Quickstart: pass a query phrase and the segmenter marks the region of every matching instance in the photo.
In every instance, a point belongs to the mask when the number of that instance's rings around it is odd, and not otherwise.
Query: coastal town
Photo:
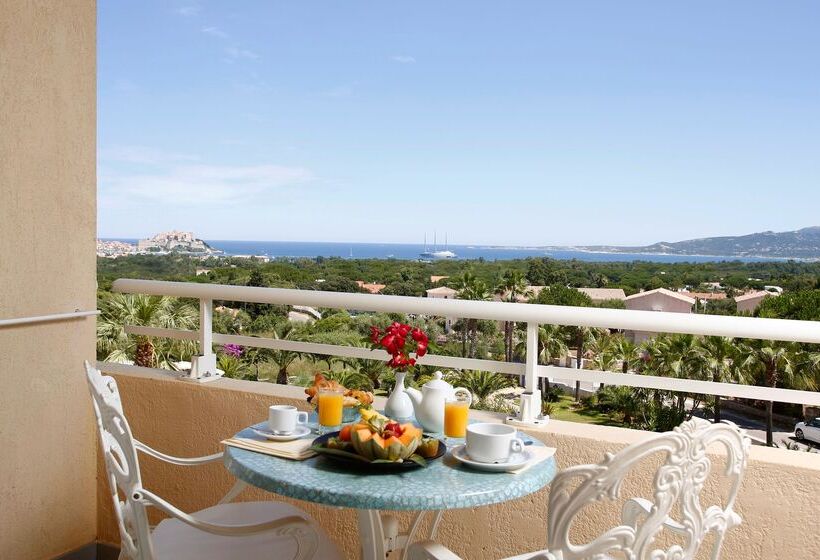
[[[97,239],[97,257],[116,258],[123,256],[137,254],[152,254],[157,255],[173,253],[182,254],[190,254],[204,256],[210,256],[222,254],[222,252],[211,247],[204,241],[198,238],[191,232],[172,230],[173,231],[162,232],[150,238],[140,240],[135,244],[119,240],[111,240]]]

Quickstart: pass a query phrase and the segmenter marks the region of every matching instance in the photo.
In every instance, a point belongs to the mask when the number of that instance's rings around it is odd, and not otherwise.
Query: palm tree
[[[488,397],[499,390],[511,387],[515,385],[511,377],[507,375],[484,371],[478,371],[466,370],[454,374],[451,381],[456,385],[467,389],[476,397],[478,405],[483,405]]]
[[[617,365],[618,357],[615,352],[615,337],[605,334],[601,335],[603,336],[598,336],[594,342],[592,349],[594,354],[593,363],[598,370],[605,371],[617,371]],[[600,391],[605,385],[601,382],[597,390]]]
[[[576,346],[576,365],[577,369],[581,369],[584,354],[587,347],[595,344],[597,337],[602,336],[602,330],[597,328],[582,326],[574,326],[569,328],[571,334],[571,338]],[[577,403],[580,399],[580,381],[576,381],[575,388],[575,399]]]
[[[278,371],[276,384],[288,384],[288,369],[295,361],[302,357],[302,353],[296,351],[276,349],[271,351],[271,360],[278,366]],[[292,340],[296,339],[297,332],[292,325],[288,323],[283,326],[280,331],[273,331],[271,334],[273,339],[282,340]]]
[[[538,346],[536,359],[538,363],[545,364],[550,364],[554,358],[562,358],[567,355],[568,350],[565,333],[562,327],[555,325],[539,325],[538,330]],[[522,340],[516,347],[516,354],[522,356],[526,356],[526,341]],[[541,390],[545,391],[549,389],[549,379],[545,377],[540,378]],[[523,386],[523,379],[521,383]]]
[[[97,354],[105,361],[125,362],[131,360],[138,366],[175,369],[173,363],[191,355],[196,344],[191,341],[175,341],[168,339],[162,339],[156,345],[150,336],[128,336],[124,330],[125,325],[179,329],[196,329],[199,323],[198,310],[182,300],[165,296],[153,296],[112,293],[103,298],[100,303],[101,314],[97,322]]]
[[[526,298],[531,296],[531,291],[528,286],[525,275],[521,272],[516,270],[507,270],[503,275],[502,280],[496,288],[495,293],[501,296],[503,301],[517,303],[521,297]],[[504,335],[505,361],[510,362],[513,360],[513,353],[514,323],[510,321],[504,321]]]
[[[608,386],[599,392],[598,397],[599,406],[604,410],[614,411],[622,414],[624,424],[631,425],[635,419],[645,408],[645,404],[640,393],[627,386]]]
[[[621,369],[622,373],[628,373],[630,369],[635,369],[640,361],[641,353],[638,346],[632,341],[622,335],[611,337],[612,343],[610,349],[614,358],[621,362]]]
[[[818,360],[815,354],[802,352],[798,344],[787,342],[754,340],[743,345],[740,349],[740,354],[746,356],[741,362],[740,367],[746,367],[761,376],[766,387],[775,388],[781,385],[787,385],[793,388],[809,390],[813,390],[817,388],[816,373]],[[767,446],[773,446],[773,402],[768,400],[766,404],[767,426]]]
[[[659,336],[652,341],[647,341],[646,350],[649,356],[648,366],[650,373],[660,376],[687,379],[703,379],[706,368],[703,355],[699,346],[698,338],[690,334],[669,334]],[[691,397],[696,401],[690,411],[690,417],[700,404],[700,396],[677,392],[672,394],[675,413],[682,418],[686,412],[686,399]],[[663,401],[663,392],[655,391],[655,403],[659,408]]]
[[[744,382],[746,377],[743,368],[737,367],[736,361],[738,348],[733,338],[716,336],[705,336],[699,342],[699,348],[706,370],[711,376],[711,381],[724,383],[735,382]],[[721,419],[721,399],[720,395],[715,395],[714,418],[715,423],[719,423]]]
[[[459,298],[464,300],[483,301],[490,299],[490,292],[486,283],[478,279],[471,271],[465,271],[463,275],[457,279],[456,286]],[[466,354],[467,340],[468,332],[470,340],[470,347],[468,357],[474,358],[476,353],[477,340],[478,320],[474,318],[469,318],[463,321],[464,326],[462,336],[462,346],[463,354]]]

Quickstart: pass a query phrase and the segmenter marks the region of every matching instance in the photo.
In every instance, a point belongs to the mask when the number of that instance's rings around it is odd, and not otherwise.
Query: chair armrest
[[[631,498],[625,501],[622,511],[622,523],[634,527],[636,526],[638,518],[651,513],[653,506],[652,502],[644,498]],[[663,522],[663,526],[672,531],[681,534],[688,534],[687,530],[684,526],[667,516]]]
[[[201,457],[189,458],[182,458],[164,454],[137,440],[134,440],[134,445],[137,450],[147,454],[155,458],[171,464],[182,466],[193,466],[205,464],[221,460],[223,457],[223,452]]]
[[[245,536],[262,532],[274,530],[282,534],[293,534],[299,532],[313,535],[315,541],[317,536],[310,521],[302,517],[294,515],[256,524],[234,525],[215,524],[204,521],[184,512],[157,495],[145,489],[141,489],[134,492],[134,498],[146,505],[150,505],[179,520],[197,529],[210,533],[223,536]]]
[[[444,546],[432,541],[421,541],[411,545],[408,550],[408,560],[463,560]]]

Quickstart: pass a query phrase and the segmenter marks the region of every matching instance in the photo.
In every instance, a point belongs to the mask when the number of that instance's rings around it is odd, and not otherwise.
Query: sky
[[[546,245],[613,244],[630,245],[820,225],[820,47],[820,2],[693,1],[684,3],[621,1],[280,2],[98,1],[98,235],[140,239],[168,229],[190,230],[205,239],[422,243],[425,232],[447,233],[451,244]]]

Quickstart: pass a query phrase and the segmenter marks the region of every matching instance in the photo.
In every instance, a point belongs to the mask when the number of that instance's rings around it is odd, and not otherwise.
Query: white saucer
[[[532,453],[525,448],[522,452],[516,453],[512,453],[507,461],[502,463],[485,463],[476,461],[470,458],[466,451],[466,445],[463,444],[452,448],[451,453],[454,458],[460,462],[472,468],[479,470],[494,472],[502,472],[511,471],[523,467],[534,458]]]
[[[308,427],[303,425],[297,426],[294,431],[286,434],[277,434],[272,432],[265,426],[260,425],[251,427],[251,430],[258,435],[272,441],[290,441],[299,439],[311,433],[311,429]]]

